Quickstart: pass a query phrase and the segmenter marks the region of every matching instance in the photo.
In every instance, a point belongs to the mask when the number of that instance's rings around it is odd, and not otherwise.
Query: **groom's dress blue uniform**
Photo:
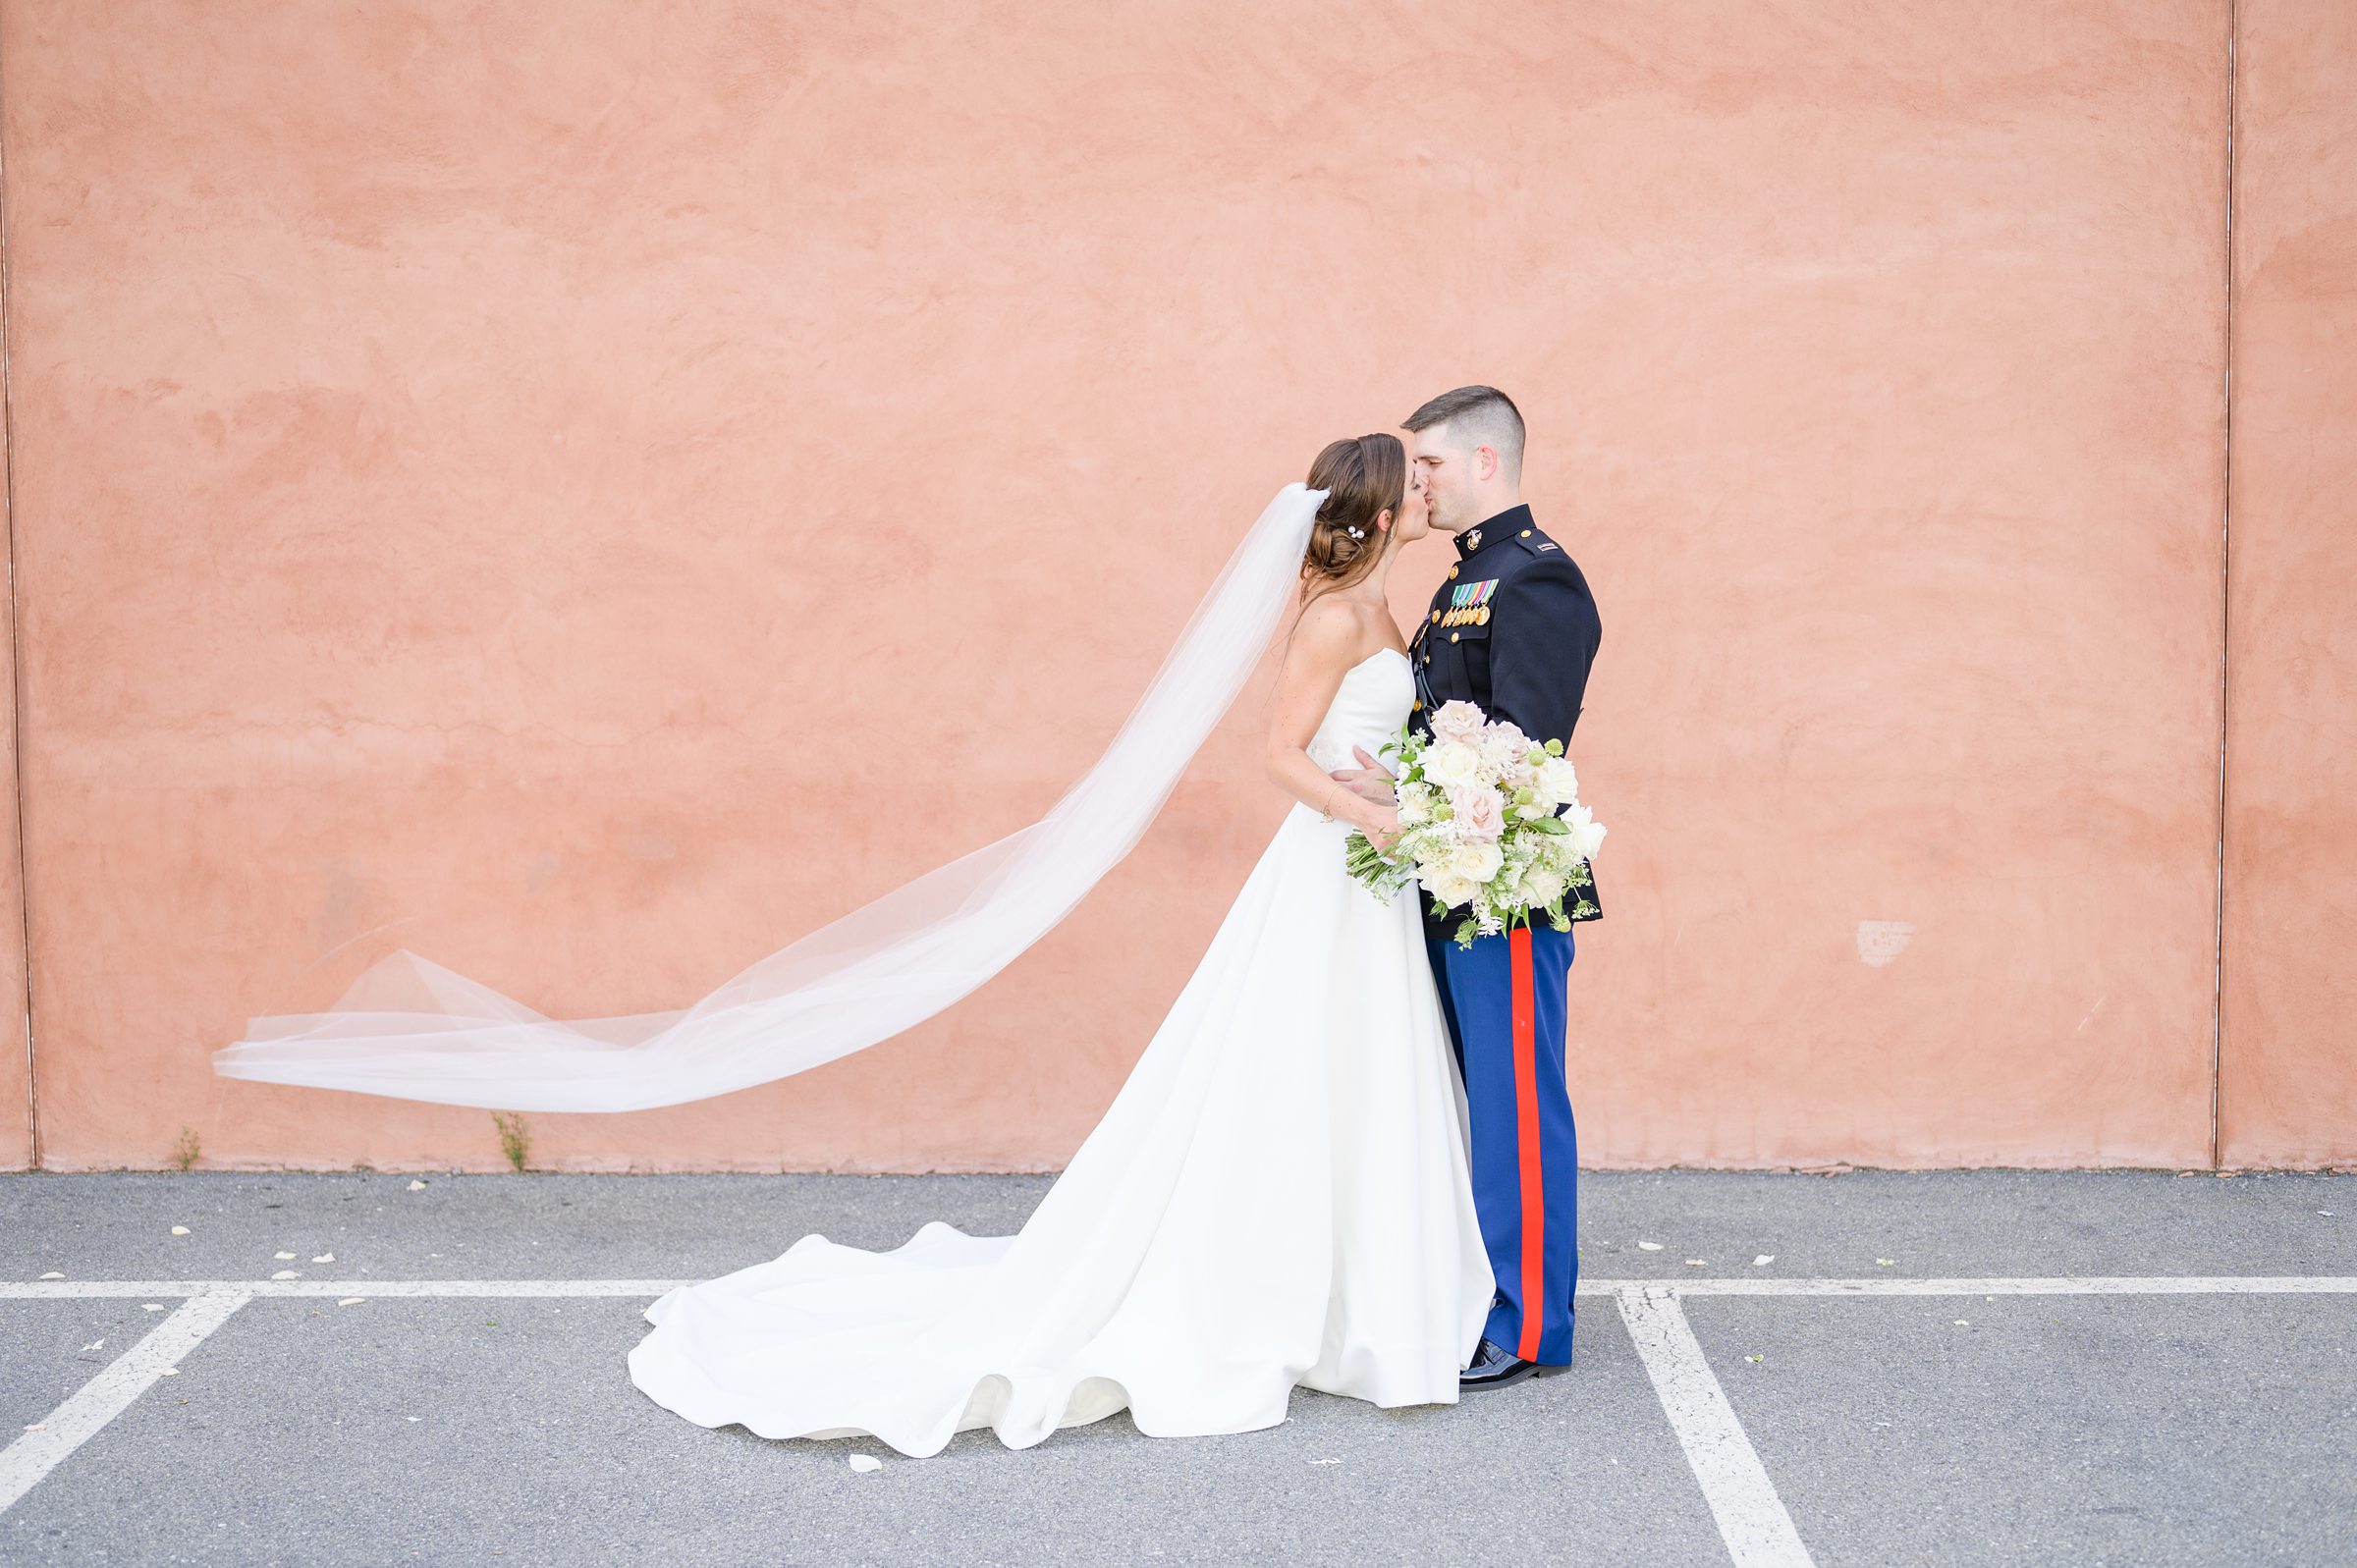
[[[1484,1332],[1495,1343],[1530,1362],[1563,1366],[1572,1360],[1572,1308],[1576,1274],[1576,1133],[1564,1076],[1566,981],[1574,950],[1571,931],[1556,932],[1542,915],[1531,929],[1476,937],[1468,949],[1453,940],[1462,912],[1436,915],[1431,895],[1422,893],[1427,942],[1469,1105],[1471,1176],[1482,1234],[1500,1292]],[[1534,739],[1571,740],[1601,626],[1586,580],[1570,559],[1518,505],[1456,536],[1457,560],[1437,594],[1409,651],[1418,685],[1412,728],[1428,736],[1431,711],[1452,699],[1475,702],[1489,719],[1509,721]],[[1567,893],[1564,907],[1575,922],[1600,918],[1600,902],[1590,887]]]

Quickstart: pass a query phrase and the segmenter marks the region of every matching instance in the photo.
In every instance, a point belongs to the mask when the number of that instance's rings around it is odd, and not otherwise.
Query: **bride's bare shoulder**
[[[1293,626],[1289,641],[1288,662],[1314,667],[1344,669],[1365,655],[1361,645],[1371,642],[1368,619],[1364,609],[1328,594],[1304,607]]]

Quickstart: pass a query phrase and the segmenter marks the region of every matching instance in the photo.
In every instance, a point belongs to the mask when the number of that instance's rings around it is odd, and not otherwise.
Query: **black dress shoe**
[[[1507,1386],[1539,1372],[1537,1364],[1514,1355],[1485,1336],[1481,1339],[1469,1366],[1460,1372],[1460,1390],[1486,1389]]]

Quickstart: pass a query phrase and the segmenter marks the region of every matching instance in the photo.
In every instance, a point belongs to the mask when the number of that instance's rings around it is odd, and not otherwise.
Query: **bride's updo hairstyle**
[[[1396,519],[1405,493],[1406,462],[1402,444],[1391,433],[1376,433],[1328,443],[1313,461],[1306,480],[1307,487],[1330,492],[1317,513],[1301,568],[1305,586],[1303,604],[1364,578],[1378,564],[1391,535],[1375,526],[1377,516],[1389,509]]]

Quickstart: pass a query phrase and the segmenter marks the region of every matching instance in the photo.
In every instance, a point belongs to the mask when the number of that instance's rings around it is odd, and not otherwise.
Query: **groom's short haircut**
[[[1524,423],[1513,402],[1496,388],[1473,384],[1451,391],[1429,400],[1403,421],[1403,427],[1415,433],[1445,424],[1468,446],[1489,445],[1495,450],[1509,479],[1518,483],[1525,437]]]

